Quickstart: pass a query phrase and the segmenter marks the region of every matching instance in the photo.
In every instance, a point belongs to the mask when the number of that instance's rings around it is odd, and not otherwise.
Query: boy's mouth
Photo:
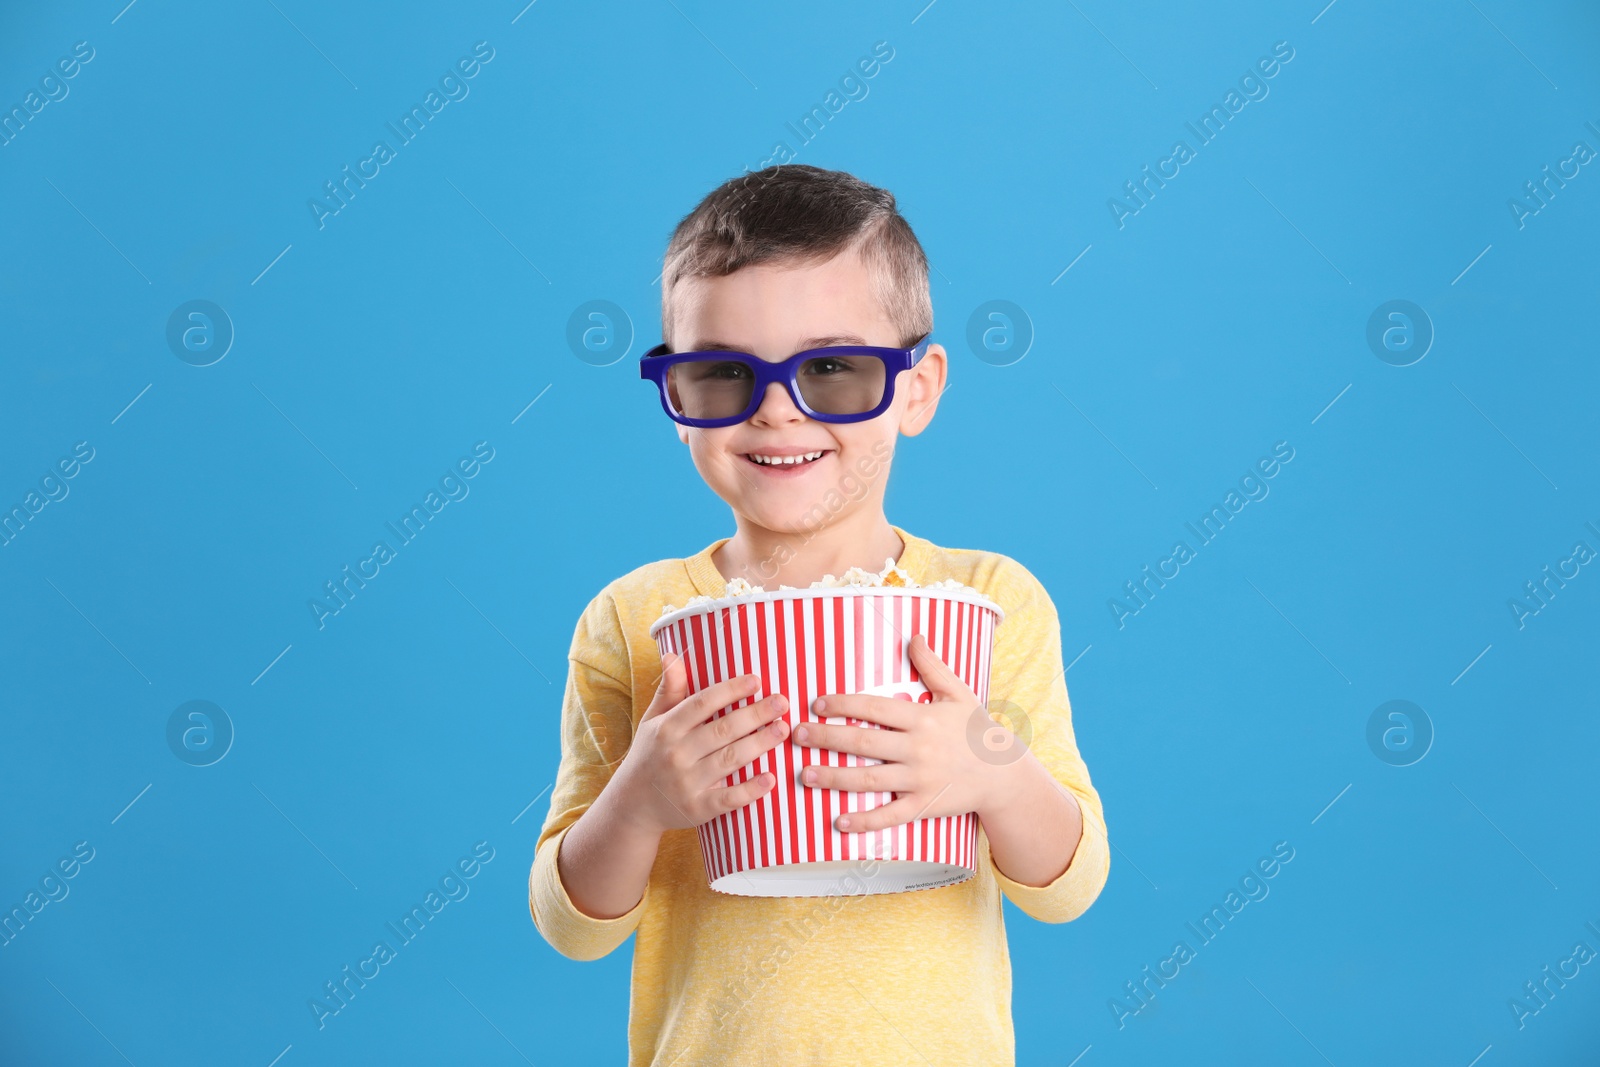
[[[759,468],[765,473],[771,476],[791,476],[814,464],[832,452],[832,449],[820,449],[791,455],[759,453],[751,453],[741,454],[741,458],[750,465]]]

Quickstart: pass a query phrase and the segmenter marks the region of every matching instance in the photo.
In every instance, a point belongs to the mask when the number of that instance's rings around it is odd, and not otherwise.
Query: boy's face
[[[704,481],[742,518],[768,530],[793,533],[814,532],[821,518],[827,526],[874,504],[880,511],[890,461],[898,434],[917,435],[931,421],[946,377],[946,354],[934,343],[915,367],[896,376],[892,404],[876,418],[852,423],[826,423],[801,413],[781,384],[770,384],[758,410],[745,423],[705,430],[674,423]],[[676,352],[727,346],[775,363],[805,349],[846,344],[898,347],[902,341],[876,297],[867,268],[853,249],[825,261],[800,264],[778,262],[747,267],[723,277],[687,279],[679,283],[671,334]],[[777,468],[759,465],[747,456],[818,452],[826,453],[812,462]]]

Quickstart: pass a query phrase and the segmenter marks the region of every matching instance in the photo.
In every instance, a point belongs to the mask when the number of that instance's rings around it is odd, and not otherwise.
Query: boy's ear
[[[673,425],[676,429],[680,442],[687,445],[688,441],[688,437],[689,427],[674,421]]]
[[[900,432],[906,436],[916,436],[932,421],[940,396],[945,388],[947,375],[947,355],[940,344],[930,344],[921,360],[907,372],[901,386],[908,398],[899,426]]]

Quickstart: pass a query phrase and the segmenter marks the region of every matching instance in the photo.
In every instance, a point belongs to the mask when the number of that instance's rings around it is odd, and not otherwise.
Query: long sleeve
[[[648,886],[638,905],[623,915],[601,920],[577,910],[561,882],[556,856],[568,830],[599,796],[631,743],[633,695],[630,683],[622,680],[630,675],[626,645],[614,603],[605,591],[591,602],[579,619],[569,654],[569,667],[561,714],[561,759],[551,794],[550,807],[539,838],[529,878],[529,909],[540,934],[561,954],[580,961],[601,958],[622,944],[638,925],[649,894]]]
[[[1041,922],[1068,922],[1084,913],[1100,894],[1109,873],[1109,844],[1101,801],[1076,745],[1064,675],[1058,614],[1045,588],[1024,567],[1008,559],[991,594],[1005,597],[998,601],[1007,614],[995,632],[989,696],[991,703],[1008,700],[1023,717],[1026,744],[1056,780],[1077,799],[1082,818],[1082,835],[1067,870],[1046,886],[1030,886],[1010,879],[997,866],[992,869],[1003,894],[1025,913]]]

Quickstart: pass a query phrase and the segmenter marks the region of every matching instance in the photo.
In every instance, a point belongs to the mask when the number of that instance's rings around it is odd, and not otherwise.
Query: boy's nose
[[[777,382],[773,382],[768,385],[767,390],[756,412],[751,418],[752,422],[767,424],[800,421],[808,418],[795,404],[782,384]]]

